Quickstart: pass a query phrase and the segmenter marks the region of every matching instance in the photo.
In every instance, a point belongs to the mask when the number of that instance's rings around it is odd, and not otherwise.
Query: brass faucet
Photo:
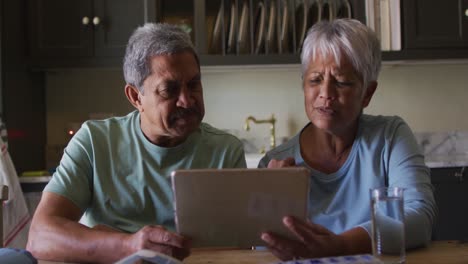
[[[270,144],[271,148],[277,147],[276,146],[275,126],[276,120],[276,119],[274,115],[273,113],[269,119],[258,120],[254,117],[252,116],[248,116],[245,121],[244,129],[247,131],[251,130],[250,129],[250,121],[251,121],[256,124],[261,124],[266,123],[270,124]]]

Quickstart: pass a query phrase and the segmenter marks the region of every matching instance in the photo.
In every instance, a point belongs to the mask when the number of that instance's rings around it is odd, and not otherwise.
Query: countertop
[[[459,153],[455,154],[438,155],[430,156],[426,156],[425,159],[426,165],[431,168],[453,167],[464,167],[468,166],[468,154],[462,154]]]
[[[458,153],[453,154],[447,153],[448,154],[429,155],[425,157],[425,161],[426,165],[430,168],[455,167],[463,167],[468,166],[468,154]],[[246,156],[247,168],[256,168],[260,160],[263,156],[263,154],[247,153]]]

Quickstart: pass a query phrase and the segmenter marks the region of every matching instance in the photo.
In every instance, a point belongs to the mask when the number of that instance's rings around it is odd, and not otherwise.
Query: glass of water
[[[372,247],[373,255],[386,264],[401,263],[405,263],[405,239],[404,216],[403,206],[404,198],[403,193],[405,189],[398,187],[381,187],[381,188],[370,189],[371,209],[372,231]]]

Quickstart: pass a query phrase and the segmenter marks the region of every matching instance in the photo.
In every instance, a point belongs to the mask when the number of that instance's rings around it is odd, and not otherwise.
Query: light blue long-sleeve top
[[[358,132],[348,157],[342,167],[334,173],[326,174],[314,169],[306,164],[301,155],[299,138],[302,131],[287,142],[265,154],[258,166],[265,168],[271,159],[284,159],[288,157],[293,157],[298,165],[309,168],[311,177],[308,214],[311,221],[321,225],[336,233],[341,233],[358,226],[362,227],[371,235],[370,208],[370,189],[375,187],[396,186],[405,188],[404,195],[405,235],[407,248],[411,248],[426,245],[430,242],[433,221],[437,210],[433,194],[433,188],[430,181],[430,170],[425,164],[423,155],[410,128],[400,117],[392,116],[373,116],[362,114],[359,120]]]

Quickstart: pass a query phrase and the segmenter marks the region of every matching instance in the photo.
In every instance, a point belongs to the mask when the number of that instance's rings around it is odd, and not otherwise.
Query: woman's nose
[[[332,81],[328,80],[325,80],[322,84],[320,88],[319,98],[329,100],[334,100],[336,97],[336,92],[335,87]]]

